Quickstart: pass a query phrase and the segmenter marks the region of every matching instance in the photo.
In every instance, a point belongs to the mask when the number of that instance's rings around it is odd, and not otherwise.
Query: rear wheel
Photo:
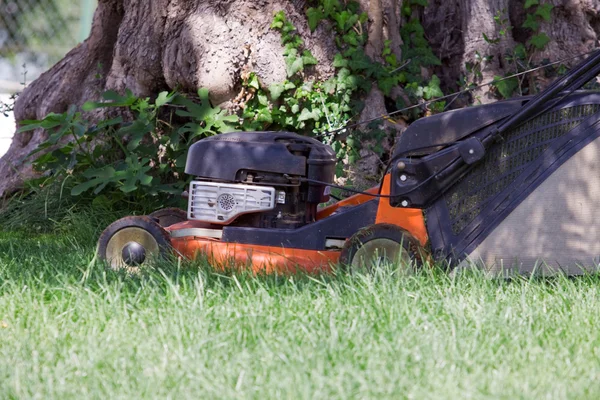
[[[133,217],[126,217],[115,222],[108,226],[101,235],[98,244],[98,257],[102,260],[107,262],[111,269],[116,270],[124,269],[130,272],[137,272],[143,266],[147,265],[156,258],[166,256],[171,248],[170,235],[154,220],[145,216],[137,216]]]
[[[388,224],[375,224],[361,230],[352,236],[343,247],[340,257],[340,263],[353,272],[363,271],[368,272],[381,265],[390,264],[398,267],[406,273],[414,273],[420,265],[424,250],[418,241],[409,233],[396,225]]]
[[[154,212],[149,215],[149,217],[155,220],[161,226],[165,228],[178,223],[187,221],[188,217],[187,212],[181,209],[177,208],[165,208]]]

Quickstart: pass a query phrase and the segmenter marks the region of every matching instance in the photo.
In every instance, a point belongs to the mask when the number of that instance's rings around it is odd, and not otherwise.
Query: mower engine
[[[195,177],[190,186],[188,206],[188,219],[219,225],[233,225],[241,227],[295,229],[315,221],[318,204],[329,201],[329,187],[323,183],[332,183],[335,171],[336,157],[332,148],[314,139],[291,133],[281,132],[237,132],[210,137],[198,142],[190,147],[185,173]]]

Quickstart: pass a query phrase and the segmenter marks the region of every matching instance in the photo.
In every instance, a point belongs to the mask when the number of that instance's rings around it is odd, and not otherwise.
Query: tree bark
[[[274,13],[283,10],[319,63],[312,73],[317,79],[326,79],[335,72],[331,62],[337,51],[330,31],[322,23],[314,33],[309,30],[305,12],[309,4],[304,0],[99,0],[90,37],[28,87],[18,99],[15,109],[17,122],[27,119],[40,119],[50,112],[64,112],[70,104],[80,105],[91,99],[97,99],[103,91],[131,89],[137,96],[151,96],[159,91],[173,89],[194,92],[200,87],[208,87],[213,104],[226,104],[235,98],[241,87],[241,76],[244,71],[254,71],[265,86],[285,80],[286,72],[280,33],[270,29]],[[528,38],[521,26],[524,20],[523,0],[430,0],[420,18],[432,48],[444,65],[426,73],[435,73],[441,78],[446,91],[457,89],[461,76],[478,83],[506,73],[512,67],[505,63],[504,53],[517,43],[525,43]],[[600,4],[594,0],[548,0],[555,6],[551,20],[540,27],[553,40],[545,49],[534,54],[534,61],[572,56],[588,50],[596,45],[600,28]],[[401,58],[400,28],[403,22],[400,11],[403,5],[402,0],[359,0],[362,9],[369,13],[367,54],[376,60],[380,58],[386,39],[396,57]],[[17,135],[9,151],[0,161],[0,196],[10,193],[33,174],[26,156],[47,138],[43,131]],[[366,107],[359,119],[366,120],[386,113],[384,95],[374,86],[373,91],[365,96]],[[364,186],[380,171],[381,162],[376,154],[365,149],[355,175],[367,175]],[[493,19],[497,14],[515,28],[501,35],[502,27]],[[495,99],[484,89],[474,93],[475,99],[486,103]],[[468,74],[466,63],[481,65],[481,75]],[[385,126],[400,135],[404,126],[382,122]],[[483,57],[492,56],[489,61],[479,62],[477,54]],[[400,96],[403,90],[399,86],[392,93]],[[391,136],[387,148],[394,144]]]

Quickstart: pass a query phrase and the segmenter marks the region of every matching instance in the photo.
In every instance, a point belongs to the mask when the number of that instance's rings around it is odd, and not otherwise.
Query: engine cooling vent
[[[525,169],[528,165],[540,157],[550,144],[575,128],[587,117],[599,111],[600,105],[582,105],[562,109],[541,115],[502,136],[504,140],[488,151],[483,161],[476,166],[459,182],[450,189],[445,195],[445,200],[448,210],[454,235],[460,234],[483,210],[489,202],[506,189]]]
[[[198,181],[194,181],[190,184],[188,210],[188,219],[208,222],[218,224],[227,224],[240,215],[255,212],[267,211],[275,208],[275,188],[271,187],[231,184],[226,184]]]

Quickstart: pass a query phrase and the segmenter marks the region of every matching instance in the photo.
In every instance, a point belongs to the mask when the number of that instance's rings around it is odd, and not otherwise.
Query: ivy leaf
[[[435,97],[442,97],[443,93],[440,87],[441,80],[436,76],[438,75],[433,75],[430,82],[429,82],[428,86],[424,87],[423,90],[423,95],[426,100],[429,100]]]
[[[343,57],[342,54],[338,53],[334,56],[333,65],[336,68],[344,68],[348,67],[348,60]]]
[[[535,5],[539,5],[539,0],[526,0],[525,5],[524,3],[524,8],[527,9],[528,9]]]
[[[279,29],[283,28],[284,23],[285,19],[285,13],[282,11],[280,11],[275,14],[274,19],[271,25],[271,29]]]
[[[298,121],[306,121],[310,119],[317,121],[319,120],[319,116],[316,110],[309,110],[305,107],[300,114],[298,118]]]
[[[533,36],[528,42],[529,44],[533,45],[536,49],[541,50],[552,40],[543,32],[541,33]]]
[[[261,93],[259,93],[257,97],[258,97],[259,104],[263,106],[268,106],[268,99],[266,95]]]
[[[325,16],[320,8],[316,8],[310,7],[306,12],[308,18],[309,28],[313,33],[316,29],[319,23]]]
[[[302,57],[287,57],[286,62],[287,77],[291,77],[302,70],[303,70],[304,65]]]
[[[309,65],[315,65],[319,62],[318,61],[312,54],[309,50],[304,50],[302,56],[302,61],[304,66]]]
[[[260,122],[270,123],[274,122],[273,121],[272,115],[269,109],[265,107],[264,107],[259,110],[259,111],[256,117],[256,120]]]
[[[530,14],[527,14],[526,20],[521,27],[530,29],[535,32],[539,29],[539,25],[541,25],[537,21],[534,15]]]
[[[331,94],[335,93],[336,87],[336,83],[335,78],[330,78],[322,83],[322,87],[325,93],[330,94]]]
[[[494,85],[503,98],[507,99],[510,98],[519,85],[518,79],[515,77],[508,79],[504,79],[500,76],[495,76],[494,79],[496,81]]]
[[[339,0],[324,0],[323,3],[324,8],[325,16],[329,16],[333,15],[334,12],[342,8],[341,7]]]
[[[384,95],[388,96],[390,93],[391,89],[397,85],[399,80],[395,77],[383,77],[377,81],[378,86],[381,91],[382,91]]]
[[[334,15],[334,19],[337,23],[337,27],[340,32],[345,32],[349,30],[358,20],[359,16],[348,11],[345,10],[341,12]]]
[[[274,101],[278,99],[282,94],[285,90],[284,84],[273,84],[269,86],[270,95],[272,100]]]
[[[539,16],[544,20],[547,22],[551,20],[551,13],[554,7],[554,5],[547,3],[538,6],[535,15]]]
[[[515,47],[514,52],[516,57],[523,60],[527,58],[527,52],[526,48],[523,44],[519,44]]]
[[[428,0],[411,0],[411,4],[415,5],[419,5],[425,7],[428,5]]]
[[[256,90],[260,89],[260,83],[258,79],[258,77],[255,73],[251,73],[248,82],[248,86],[256,89]]]

